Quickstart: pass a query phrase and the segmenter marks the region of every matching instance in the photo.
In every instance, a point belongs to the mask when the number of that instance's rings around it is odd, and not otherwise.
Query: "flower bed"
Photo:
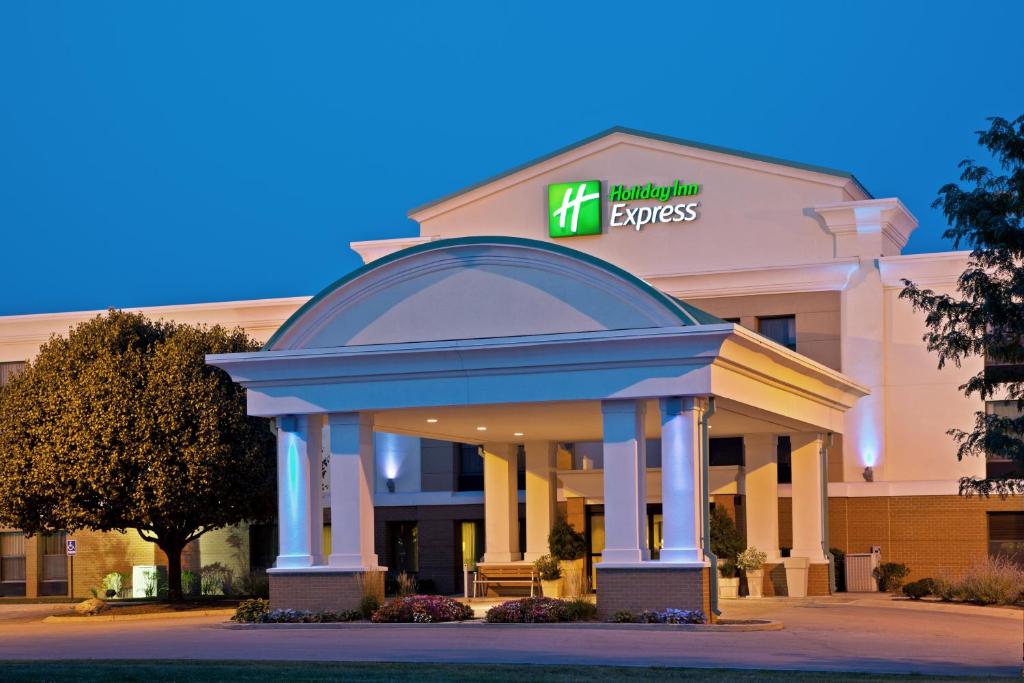
[[[489,623],[551,623],[593,620],[596,616],[596,607],[590,602],[583,600],[574,600],[570,601],[541,597],[534,597],[508,601],[489,609],[484,619]]]
[[[650,610],[637,614],[624,610],[615,613],[610,621],[618,623],[674,624],[707,624],[706,615],[700,610],[685,610],[673,608],[668,608],[664,610]]]
[[[453,599],[441,596],[427,595],[414,595],[394,599],[379,608],[372,616],[372,621],[378,623],[436,623],[441,622],[464,621],[473,617],[473,612],[470,607]]]
[[[254,599],[246,601],[239,605],[232,620],[241,623],[339,623],[359,620],[365,617],[359,610],[340,612],[325,611],[317,612],[289,609],[282,609],[270,610],[268,600],[262,599]]]

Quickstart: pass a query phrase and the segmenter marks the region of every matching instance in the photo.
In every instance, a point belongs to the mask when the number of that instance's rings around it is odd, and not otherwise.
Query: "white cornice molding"
[[[643,276],[644,280],[658,289],[683,299],[694,299],[822,291],[838,291],[845,288],[849,277],[858,267],[859,261],[855,258],[844,258],[822,263],[798,264],[763,268],[710,271],[679,274],[662,274]]]
[[[841,202],[813,207],[813,211],[820,216],[829,232],[837,237],[880,232],[900,249],[904,247],[910,235],[918,224],[917,220],[897,197]]]
[[[889,288],[903,288],[903,279],[909,280],[920,286],[929,287],[953,286],[966,268],[970,254],[969,250],[949,252],[895,256],[879,258],[879,265],[883,286]]]
[[[365,264],[369,263],[403,249],[430,242],[440,238],[438,236],[408,237],[350,242],[350,248],[357,253]]]
[[[840,188],[850,197],[864,197],[864,192],[852,178],[789,166],[727,153],[687,146],[679,143],[652,139],[624,132],[616,132],[511,173],[440,202],[409,213],[410,218],[420,223],[523,183],[619,145],[628,145],[653,151],[704,161]]]

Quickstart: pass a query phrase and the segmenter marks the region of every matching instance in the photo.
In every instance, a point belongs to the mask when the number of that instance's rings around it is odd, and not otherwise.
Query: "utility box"
[[[874,547],[871,553],[850,553],[845,556],[845,568],[846,588],[848,592],[878,592],[878,583],[873,574],[874,570],[880,564],[880,548],[876,552]]]
[[[158,597],[162,586],[166,585],[166,568],[162,566],[148,565],[134,565],[132,572],[132,598]]]

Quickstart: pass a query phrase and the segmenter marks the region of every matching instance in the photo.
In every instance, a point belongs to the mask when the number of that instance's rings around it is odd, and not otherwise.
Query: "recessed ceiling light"
[[[512,435],[519,437],[524,436],[524,433],[522,432],[516,432]]]
[[[475,428],[478,431],[486,431],[488,427],[484,426],[479,426]]]
[[[439,419],[435,418],[429,418],[425,420],[427,421],[425,422],[432,423],[437,423]]]

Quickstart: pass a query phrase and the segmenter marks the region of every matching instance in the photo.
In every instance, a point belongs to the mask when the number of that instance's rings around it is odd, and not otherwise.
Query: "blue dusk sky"
[[[852,171],[876,197],[899,196],[922,223],[906,251],[944,251],[944,218],[930,206],[941,184],[956,179],[961,158],[981,156],[974,134],[992,114],[1010,118],[1024,113],[1021,53],[1023,2],[478,3],[208,2],[37,2],[9,0],[0,4],[0,315],[313,294],[360,263],[348,242],[416,234],[406,210],[615,125]]]

